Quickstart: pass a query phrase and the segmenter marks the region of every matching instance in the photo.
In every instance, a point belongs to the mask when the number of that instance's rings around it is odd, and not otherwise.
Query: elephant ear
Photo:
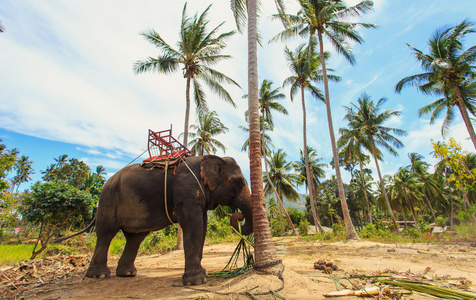
[[[218,186],[223,180],[223,176],[222,176],[226,163],[223,159],[217,156],[211,155],[207,155],[202,158],[201,168],[201,172],[200,174],[204,181],[205,185],[207,185],[210,190],[215,190]]]

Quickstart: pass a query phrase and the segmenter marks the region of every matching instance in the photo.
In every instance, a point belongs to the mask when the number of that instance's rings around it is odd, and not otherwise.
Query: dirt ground
[[[181,277],[184,265],[183,251],[174,251],[163,255],[143,256],[137,258],[136,265],[139,273],[133,278],[113,277],[105,279],[82,278],[87,266],[76,265],[70,273],[51,280],[37,279],[37,283],[25,285],[8,285],[9,291],[4,292],[8,282],[5,278],[11,276],[0,272],[3,277],[3,297],[33,299],[220,299],[324,299],[323,293],[337,291],[336,284],[341,290],[346,286],[352,288],[351,282],[345,278],[352,274],[368,276],[386,274],[401,279],[423,280],[432,284],[457,288],[464,286],[476,292],[476,242],[470,242],[447,245],[423,244],[385,244],[360,240],[348,242],[330,243],[301,241],[296,237],[275,238],[279,256],[283,261],[285,268],[283,275],[284,288],[275,294],[260,296],[245,296],[246,292],[253,294],[278,290],[282,284],[278,277],[273,275],[260,275],[253,270],[235,279],[226,279],[210,278],[206,284],[189,288],[181,286]],[[202,264],[209,273],[221,271],[230,257],[236,245],[227,243],[205,246]],[[318,259],[338,265],[338,269],[330,274],[314,269],[314,264]],[[432,297],[424,294],[414,293],[410,295],[403,295],[403,299],[427,299]],[[118,258],[110,258],[109,265],[114,273]],[[366,285],[362,279],[353,279],[352,283]],[[345,296],[337,299],[359,299],[355,296]],[[392,288],[393,292],[403,291]],[[232,292],[236,294],[222,294]]]

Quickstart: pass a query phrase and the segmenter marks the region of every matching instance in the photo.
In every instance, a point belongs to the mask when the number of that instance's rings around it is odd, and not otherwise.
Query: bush
[[[308,234],[310,228],[310,224],[307,219],[303,218],[299,224],[298,229],[300,235],[304,236]]]

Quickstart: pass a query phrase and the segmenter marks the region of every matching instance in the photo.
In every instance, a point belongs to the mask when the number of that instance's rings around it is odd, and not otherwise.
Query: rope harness
[[[154,160],[142,163],[141,166],[149,170],[156,168],[163,168],[165,173],[164,180],[164,198],[165,210],[167,218],[172,224],[177,222],[172,220],[169,213],[167,203],[167,185],[168,171],[169,167],[173,166],[176,168],[180,163],[180,161],[184,163],[187,168],[193,176],[197,183],[204,197],[206,197],[204,189],[202,185],[197,177],[186,162],[183,155],[181,157],[175,160]],[[175,174],[175,168],[174,172]],[[171,213],[174,214],[174,212]]]

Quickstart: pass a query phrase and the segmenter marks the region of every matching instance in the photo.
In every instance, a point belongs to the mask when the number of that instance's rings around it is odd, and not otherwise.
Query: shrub
[[[307,235],[310,227],[310,224],[307,219],[303,218],[299,224],[298,228],[299,234],[303,236]]]

